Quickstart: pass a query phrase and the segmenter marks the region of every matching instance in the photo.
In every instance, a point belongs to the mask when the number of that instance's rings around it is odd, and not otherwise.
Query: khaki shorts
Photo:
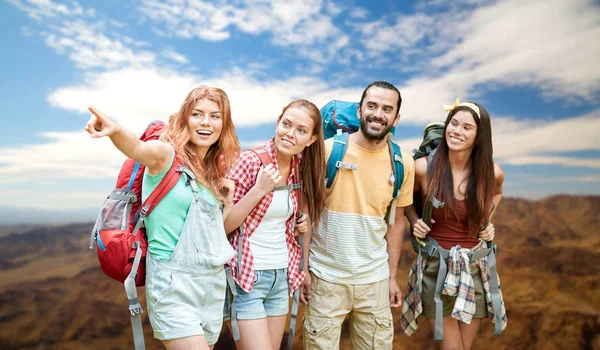
[[[423,288],[422,293],[422,298],[423,314],[426,318],[435,319],[435,308],[434,295],[439,266],[439,259],[430,257],[424,270],[422,284]],[[479,269],[475,262],[471,262],[470,266],[474,284],[476,309],[474,318],[483,318],[487,317],[487,304],[485,298],[484,290]],[[451,316],[456,298],[442,294],[441,298],[443,305],[443,317]]]
[[[389,279],[368,284],[356,285],[351,285],[331,283],[319,278],[311,272],[311,279],[312,297],[305,311],[303,340],[305,350],[319,349],[328,350],[339,349],[340,341],[341,327],[347,314],[349,318],[350,334],[354,349],[392,349],[392,345],[394,333],[391,309],[389,303]]]

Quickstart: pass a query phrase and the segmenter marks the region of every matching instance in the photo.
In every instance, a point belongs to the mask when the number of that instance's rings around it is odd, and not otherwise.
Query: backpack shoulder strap
[[[180,159],[175,155],[173,162],[171,166],[157,187],[153,191],[150,195],[142,205],[140,211],[140,216],[145,217],[150,214],[155,207],[164,197],[175,185],[181,176],[183,167]]]
[[[261,146],[249,150],[255,153],[259,158],[261,160],[262,164],[268,164],[272,163],[272,159],[269,153],[265,147]]]
[[[433,227],[431,222],[432,218],[432,213],[433,207],[440,208],[444,207],[445,203],[437,200],[438,191],[437,187],[434,191],[432,200],[425,200],[423,204],[423,208],[422,217],[423,222],[430,227]],[[427,177],[429,177],[433,157],[435,153],[434,149],[427,157]]]
[[[344,163],[343,160],[348,145],[349,139],[349,133],[342,133],[340,128],[338,129],[338,133],[334,135],[334,139],[331,153],[328,159],[327,163],[325,179],[326,184],[326,188],[331,188],[333,184],[339,168],[355,170],[359,170],[357,164],[348,163]]]
[[[390,160],[392,166],[393,174],[390,180],[393,186],[393,198],[387,210],[386,220],[389,225],[394,225],[395,221],[395,215],[397,199],[404,179],[404,168],[401,150],[398,144],[394,141],[390,135],[387,140],[388,147],[390,154]]]
[[[393,197],[394,199],[399,195],[400,189],[404,179],[404,168],[401,150],[398,144],[392,140],[391,136],[388,140],[388,146],[390,153],[390,159],[391,159],[394,178],[394,184]]]

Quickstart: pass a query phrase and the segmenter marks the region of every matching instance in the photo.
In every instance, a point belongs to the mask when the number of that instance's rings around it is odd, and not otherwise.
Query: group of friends
[[[398,197],[392,198],[393,189],[391,157],[387,142],[391,130],[400,121],[401,94],[394,85],[379,80],[365,88],[356,111],[361,129],[350,135],[343,162],[355,165],[350,171],[339,171],[330,189],[325,187],[326,164],[335,139],[324,139],[321,112],[315,104],[304,99],[290,102],[276,119],[275,135],[258,149],[273,161],[265,164],[256,150],[240,150],[232,119],[229,99],[222,89],[199,85],[188,94],[177,113],[172,114],[159,140],[144,142],[90,105],[91,116],[85,128],[93,138],[108,137],[121,152],[145,166],[142,190],[143,200],[156,188],[177,157],[188,170],[145,220],[148,242],[146,296],[149,319],[155,335],[167,349],[212,349],[218,339],[224,319],[237,322],[239,329],[238,349],[280,349],[292,293],[299,288],[301,302],[307,304],[302,325],[304,349],[339,349],[342,322],[348,317],[351,341],[355,349],[392,349],[394,330],[391,308],[403,307],[403,327],[414,324],[417,315],[423,314],[435,328],[434,290],[440,262],[430,257],[421,268],[422,288],[414,288],[404,298],[396,276],[407,218],[415,238],[433,237],[444,249],[459,247],[461,252],[475,250],[494,239],[495,229],[489,222],[502,197],[503,171],[492,160],[492,137],[489,113],[476,102],[457,102],[448,108],[443,137],[433,156],[413,160],[412,155],[402,150],[404,174]],[[475,308],[467,319],[455,316],[457,296],[444,295],[442,349],[470,349],[483,319],[489,316],[484,287],[486,272],[476,260],[459,268],[472,276]],[[416,192],[423,201],[444,200],[445,206],[433,209],[431,225],[425,224],[412,198]]]

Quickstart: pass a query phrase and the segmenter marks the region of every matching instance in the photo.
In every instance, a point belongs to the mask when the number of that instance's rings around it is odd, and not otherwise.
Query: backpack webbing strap
[[[438,271],[434,293],[435,311],[435,321],[434,340],[439,341],[443,340],[443,302],[441,299],[441,294],[447,273],[447,266],[446,262],[449,257],[449,250],[442,248],[431,236],[427,236],[419,242],[422,242],[418,249],[417,266],[417,291],[422,294],[422,281],[423,271],[421,266],[424,258],[434,257],[439,259],[440,266]],[[490,288],[491,300],[494,311],[494,335],[498,336],[502,334],[501,299],[499,289],[499,280],[496,265],[496,258],[495,253],[498,247],[492,242],[488,242],[488,248],[471,252],[469,255],[469,261],[476,261],[487,256],[490,273]]]
[[[292,350],[293,341],[295,336],[296,323],[297,319],[299,304],[300,287],[294,291],[293,296],[292,307],[291,311],[290,326],[288,334],[288,340],[287,349]]]
[[[230,318],[233,338],[236,341],[241,339],[239,328],[239,325],[237,321],[236,303],[237,299],[237,293],[235,283],[236,283],[233,278],[233,274],[231,269],[226,269],[226,279],[230,301]]]
[[[301,287],[299,287],[293,292],[293,297],[288,336],[288,350],[292,350],[293,341],[294,339],[297,320],[298,309],[299,305],[299,298],[301,290]],[[299,231],[298,238],[298,242],[300,247],[301,257],[300,255],[299,270],[304,272],[304,234]],[[303,216],[302,209],[302,190],[300,185],[299,200],[299,204],[300,209],[297,214],[296,220],[299,220]],[[301,175],[299,169],[299,163],[296,163],[295,175],[295,179],[297,183],[301,185]]]
[[[272,163],[272,159],[266,148],[262,146],[251,149],[249,150],[253,152],[259,157],[263,165]]]
[[[404,167],[403,163],[401,150],[398,144],[389,137],[387,142],[388,144],[394,177],[394,183],[393,198],[396,198],[399,194],[404,178]]]
[[[441,293],[443,289],[444,283],[447,273],[447,266],[446,262],[447,256],[444,256],[441,250],[437,250],[439,261],[439,268],[434,292],[435,312],[435,321],[434,340],[438,341],[442,341],[443,337],[443,303],[441,299]]]
[[[299,287],[294,291],[293,296],[291,314],[289,330],[288,335],[288,350],[292,350],[293,340],[294,340],[297,321],[297,317],[299,305],[299,298],[301,291],[301,287]],[[299,243],[301,250],[300,265],[299,267],[300,271],[304,271],[304,233],[299,233],[298,237]]]
[[[142,205],[140,211],[140,216],[143,218],[150,214],[163,197],[173,188],[179,179],[183,171],[181,166],[181,162],[175,154],[175,158],[171,166],[159,184],[152,192]]]
[[[350,169],[357,170],[356,165],[342,162],[345,154],[349,138],[348,133],[339,134],[334,135],[334,139],[331,153],[328,159],[327,163],[325,180],[326,184],[326,188],[331,188],[337,174],[338,168]]]
[[[395,215],[397,199],[400,193],[400,189],[404,180],[404,168],[401,151],[399,145],[393,141],[389,136],[387,141],[393,173],[392,177],[390,179],[393,185],[393,199],[388,208],[388,219],[387,221],[389,225],[393,225],[395,222]]]
[[[137,272],[142,256],[142,251],[139,241],[134,241],[132,249],[136,249],[136,253],[134,259],[131,270],[124,282],[125,289],[129,303],[129,307],[130,317],[134,339],[135,350],[141,350],[145,349],[144,338],[141,319],[141,313],[143,313],[143,309],[139,303],[136,286]],[[177,171],[180,161],[175,157],[173,163],[157,187],[153,191],[143,204],[140,212],[140,216],[132,234],[136,235],[144,219],[174,186],[180,178],[181,173]]]
[[[138,242],[135,242],[136,252],[131,270],[124,282],[125,289],[129,303],[130,320],[131,322],[135,348],[137,350],[141,350],[145,349],[144,337],[141,318],[141,313],[143,313],[143,309],[139,303],[135,281],[137,276],[137,272],[142,256],[142,250]]]
[[[493,244],[491,249],[493,249],[492,253],[488,257],[488,263],[490,271],[490,292],[492,300],[492,305],[494,313],[494,335],[498,336],[502,335],[502,321],[501,308],[502,300],[500,294],[499,283],[499,279],[496,266],[496,258],[495,254],[497,245]]]

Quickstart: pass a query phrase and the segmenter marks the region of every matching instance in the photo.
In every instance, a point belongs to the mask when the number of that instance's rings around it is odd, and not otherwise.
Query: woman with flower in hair
[[[437,340],[441,340],[441,349],[470,349],[479,328],[482,318],[491,317],[496,324],[495,332],[500,332],[506,325],[506,317],[495,266],[495,248],[490,248],[495,235],[494,225],[490,221],[502,198],[503,171],[493,160],[492,134],[489,114],[483,106],[474,102],[461,102],[457,99],[453,105],[444,107],[448,112],[439,146],[428,156],[415,160],[415,196],[421,196],[421,203],[427,203],[433,211],[423,210],[414,206],[407,208],[406,215],[412,226],[416,249],[421,252],[410,270],[408,291],[403,307],[401,326],[409,336],[416,328],[416,318],[422,312],[428,319]],[[497,282],[495,289],[489,282],[494,278]],[[425,221],[426,212],[432,213]],[[416,210],[423,213],[421,218]],[[430,220],[431,226],[425,223]]]
[[[92,138],[109,137],[115,146],[124,154],[145,166],[142,188],[142,202],[156,188],[175,161],[183,164],[183,174],[173,188],[144,220],[148,242],[146,284],[146,300],[155,338],[161,340],[167,349],[211,349],[218,339],[222,325],[222,315],[226,286],[226,278],[223,266],[235,254],[227,240],[222,221],[231,211],[233,190],[232,183],[224,178],[240,149],[232,121],[229,99],[222,89],[199,85],[188,94],[177,113],[173,114],[159,140],[143,142],[138,139],[134,133],[118,125],[93,107],[88,107],[92,114],[86,126]]]
[[[230,243],[239,254],[230,261],[227,273],[232,277],[236,296],[230,308],[225,310],[226,318],[231,318],[235,336],[238,323],[240,339],[236,341],[238,349],[279,349],[284,332],[289,306],[289,296],[303,281],[306,275],[308,260],[308,243],[310,239],[310,222],[319,219],[325,203],[325,190],[324,186],[325,164],[324,141],[320,110],[312,103],[305,100],[296,100],[287,105],[277,120],[275,136],[258,149],[243,151],[228,177],[235,182],[234,206],[225,223],[226,232],[231,232]],[[295,238],[295,230],[304,233],[304,266],[300,266],[302,251]],[[305,303],[307,295],[300,293],[300,299]],[[304,215],[299,214],[302,209]]]

